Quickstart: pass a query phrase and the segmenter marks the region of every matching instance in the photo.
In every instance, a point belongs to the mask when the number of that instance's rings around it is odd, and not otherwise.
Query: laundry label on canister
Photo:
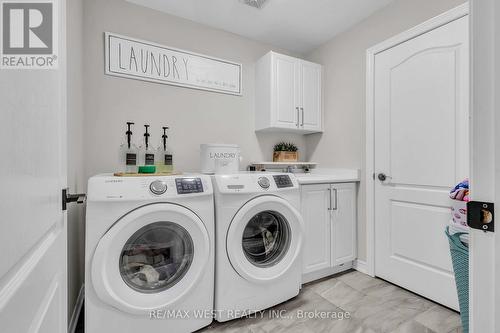
[[[164,159],[164,164],[167,165],[173,165],[173,156],[170,154],[165,154]]]
[[[136,154],[132,153],[127,153],[126,156],[126,165],[136,165],[137,159],[137,158]]]
[[[154,165],[154,154],[145,154],[145,165]]]

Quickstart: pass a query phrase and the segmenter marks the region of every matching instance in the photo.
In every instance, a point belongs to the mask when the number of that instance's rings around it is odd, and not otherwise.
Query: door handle
[[[337,210],[338,206],[337,197],[337,189],[330,186],[328,190],[329,190],[329,206],[328,210],[330,211],[334,211]]]
[[[301,109],[302,116],[301,127],[304,127],[304,109],[303,107],[299,108]]]
[[[379,173],[377,176],[378,180],[381,182],[383,182],[387,180],[388,179],[392,179],[392,177],[388,176],[387,175],[383,173]]]
[[[299,127],[300,118],[299,111],[300,113],[299,108],[300,107],[296,107],[297,115],[297,121],[296,126]]]
[[[62,190],[62,210],[66,212],[68,203],[76,202],[78,204],[83,204],[86,200],[86,194],[83,193],[79,194],[69,194],[69,189],[65,188],[63,189]]]
[[[332,188],[330,187],[328,188],[329,196],[329,204],[328,211],[332,211]]]
[[[336,188],[332,188],[332,192],[334,193],[334,205],[331,204],[332,208],[332,210],[337,210],[338,208],[337,191],[337,189]]]

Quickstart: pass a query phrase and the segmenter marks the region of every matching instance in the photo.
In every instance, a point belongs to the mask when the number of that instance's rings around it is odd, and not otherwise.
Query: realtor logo
[[[29,2],[0,0],[1,8],[2,29],[1,56],[0,68],[29,69],[44,69],[57,68],[57,27],[56,25],[57,19],[54,0],[50,1],[45,1]]]

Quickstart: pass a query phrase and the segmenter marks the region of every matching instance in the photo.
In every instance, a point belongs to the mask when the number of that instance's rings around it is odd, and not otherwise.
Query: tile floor
[[[214,323],[198,333],[232,332],[253,333],[281,332],[294,333],[315,333],[319,332],[346,333],[449,333],[462,332],[459,314],[382,280],[370,277],[355,270],[332,278],[325,279],[305,285],[297,297],[273,308],[257,318],[246,318],[235,320],[225,323]],[[298,318],[298,314],[307,312],[312,314],[316,310],[334,314],[351,314],[349,319]],[[279,310],[283,310],[284,318],[272,318]]]
[[[382,280],[370,277],[355,270],[347,273],[318,281],[305,285],[298,296],[267,311],[257,318],[243,318],[224,323],[216,322],[196,333],[277,333],[281,332],[292,333],[425,333],[462,333],[459,314]],[[317,311],[333,314],[350,314],[350,319],[296,318],[300,311],[310,313]],[[76,332],[84,333],[82,310]],[[270,314],[277,314],[281,310],[285,318],[271,318]]]

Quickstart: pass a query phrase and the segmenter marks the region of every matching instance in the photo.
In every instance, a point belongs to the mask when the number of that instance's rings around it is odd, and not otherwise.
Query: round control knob
[[[158,195],[164,194],[166,192],[167,188],[167,186],[165,182],[164,181],[156,180],[157,181],[153,181],[150,185],[150,190],[153,194]]]
[[[266,177],[261,177],[258,179],[258,183],[262,188],[266,189],[270,187],[270,182],[268,178]]]

